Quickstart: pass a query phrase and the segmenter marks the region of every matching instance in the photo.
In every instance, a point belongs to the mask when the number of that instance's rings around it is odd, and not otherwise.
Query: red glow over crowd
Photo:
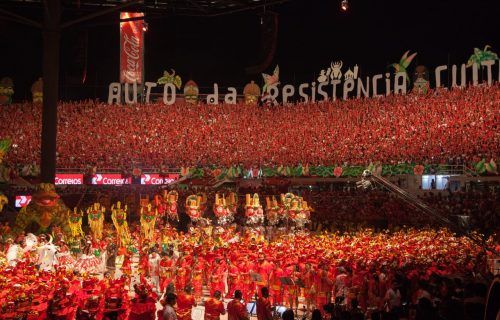
[[[452,160],[469,164],[479,156],[489,159],[496,158],[500,141],[497,128],[500,103],[500,86],[472,87],[467,89],[433,92],[424,97],[414,95],[318,103],[311,103],[271,107],[243,105],[190,105],[180,104],[169,106],[160,104],[125,106],[112,106],[89,101],[59,104],[57,163],[58,168],[83,168],[90,165],[105,168],[130,168],[134,160],[144,167],[213,165],[228,166],[236,164],[253,165],[293,165],[308,163],[314,165],[352,164],[363,165],[377,161],[387,164],[402,162],[427,163],[443,163]],[[41,119],[41,106],[27,103],[5,106],[0,109],[0,132],[3,138],[12,138],[13,146],[6,158],[7,164],[39,163]]]
[[[196,228],[185,234],[172,229],[159,227],[149,248],[139,237],[140,232],[133,232],[132,244],[139,249],[137,266],[130,265],[134,253],[119,249],[118,253],[113,246],[116,240],[114,230],[106,228],[106,238],[101,241],[87,242],[84,252],[100,252],[93,259],[97,261],[99,273],[107,270],[107,276],[101,280],[86,272],[72,272],[81,261],[90,258],[85,254],[76,259],[61,259],[68,256],[68,245],[63,241],[55,239],[59,249],[51,263],[37,261],[37,251],[25,249],[27,241],[21,234],[13,243],[10,239],[0,252],[7,252],[8,262],[0,258],[0,304],[4,313],[13,317],[30,313],[33,319],[72,319],[79,311],[88,310],[100,315],[119,310],[120,319],[126,319],[132,312],[155,311],[156,293],[177,292],[179,298],[187,296],[183,289],[189,284],[194,290],[187,295],[194,301],[202,301],[204,285],[212,297],[217,296],[217,291],[230,298],[239,289],[247,302],[264,286],[270,289],[269,302],[295,307],[300,299],[302,305],[322,309],[328,301],[338,301],[344,311],[363,314],[387,309],[396,315],[402,312],[403,302],[414,305],[418,313],[422,302],[430,303],[430,308],[419,312],[443,312],[447,319],[458,319],[454,315],[466,315],[468,298],[484,299],[485,288],[479,279],[488,274],[485,256],[480,247],[464,237],[459,237],[445,230],[411,229],[389,233],[374,233],[367,229],[348,234],[328,233],[311,234],[303,232],[290,233],[276,228],[271,234],[259,228],[238,231],[234,228]],[[303,282],[305,287],[281,283],[283,276]],[[128,293],[137,281],[150,289],[145,294],[139,287],[135,287],[135,298]],[[9,258],[14,246],[23,254],[16,259]],[[116,255],[123,256],[123,263],[114,265]],[[176,310],[178,316],[183,313],[179,300]],[[259,274],[262,280],[252,280],[251,274]],[[139,228],[136,223],[131,223],[131,232]],[[144,316],[141,319],[154,319],[154,315]],[[121,277],[113,281],[113,274]],[[477,284],[484,290],[476,291]],[[399,299],[392,301],[394,294]]]

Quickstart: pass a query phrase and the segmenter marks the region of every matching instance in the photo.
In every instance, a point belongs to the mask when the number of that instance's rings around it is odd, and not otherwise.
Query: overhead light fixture
[[[149,24],[145,21],[144,20],[142,30],[145,32],[149,31],[148,30],[149,25],[147,25]]]
[[[342,11],[346,11],[348,10],[349,6],[348,0],[342,0],[341,3],[341,7]]]

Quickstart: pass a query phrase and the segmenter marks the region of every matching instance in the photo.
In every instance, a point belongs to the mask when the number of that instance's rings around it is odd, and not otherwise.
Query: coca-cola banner
[[[56,173],[55,180],[55,184],[58,185],[71,185],[69,184],[76,185],[74,184],[79,185],[83,184],[83,174],[73,173]]]
[[[141,19],[122,22],[120,24],[120,83],[136,83],[141,84],[143,81],[143,68],[144,46],[143,27],[145,22]],[[144,13],[121,12],[119,17],[123,20],[143,17]]]
[[[169,174],[165,176],[156,173],[152,173],[150,174],[142,174],[141,177],[141,184],[144,185],[161,185],[173,183],[175,181],[179,179],[179,174]]]

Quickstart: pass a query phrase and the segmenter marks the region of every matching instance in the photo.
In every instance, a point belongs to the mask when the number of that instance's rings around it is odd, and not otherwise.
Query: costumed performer
[[[197,305],[194,297],[192,294],[192,288],[189,284],[184,288],[184,292],[179,293],[177,296],[177,306],[176,310],[177,314],[177,320],[192,320],[192,308]]]
[[[146,208],[141,207],[140,212],[140,216],[141,232],[143,240],[147,240],[152,243],[153,240],[156,220],[158,213],[157,208],[153,209],[151,203],[149,203]]]
[[[272,312],[272,308],[269,296],[269,289],[266,287],[262,287],[261,290],[261,294],[258,298],[256,302],[256,307],[257,319],[260,320],[271,320],[273,319]]]
[[[212,297],[208,298],[205,302],[204,307],[205,305],[205,309],[204,320],[218,320],[220,319],[220,315],[225,315],[226,313],[223,303],[221,300],[221,292],[219,291],[215,291]]]
[[[258,224],[262,224],[264,219],[262,206],[261,206],[259,201],[259,197],[257,193],[254,193],[253,198],[250,194],[246,194],[245,214],[247,218],[247,224],[254,225]]]
[[[101,260],[95,256],[92,246],[92,242],[90,236],[87,236],[86,238],[84,247],[82,251],[82,255],[78,258],[75,264],[74,270],[79,272],[81,274],[99,274],[101,271]]]
[[[157,248],[153,248],[152,252],[149,256],[149,261],[148,265],[149,269],[149,274],[151,281],[152,286],[154,291],[158,293],[160,293],[160,266],[161,258],[156,249]]]
[[[93,237],[98,240],[102,239],[103,233],[103,229],[105,213],[106,208],[99,203],[95,203],[87,209],[88,221],[89,226]]]
[[[63,241],[65,240],[59,240],[58,245],[59,249],[56,255],[56,256],[58,262],[58,266],[67,270],[73,270],[76,260],[71,253],[69,249],[69,246]]]
[[[191,195],[186,198],[186,214],[190,217],[193,222],[197,222],[201,217],[202,212],[201,207],[202,197],[198,195]]]
[[[130,244],[131,240],[130,234],[127,221],[127,206],[126,204],[122,210],[121,205],[121,201],[117,201],[116,208],[114,204],[111,208],[112,214],[112,220],[115,227],[117,231],[117,240],[120,247],[126,247]]]
[[[234,299],[229,302],[227,306],[228,320],[249,320],[250,318],[247,311],[246,306],[241,302],[242,298],[242,293],[240,290],[236,290],[234,295]]]
[[[171,190],[165,195],[164,193],[164,198],[166,198],[166,213],[168,218],[173,221],[179,221],[177,206],[178,196],[179,198],[178,192],[175,190]]]

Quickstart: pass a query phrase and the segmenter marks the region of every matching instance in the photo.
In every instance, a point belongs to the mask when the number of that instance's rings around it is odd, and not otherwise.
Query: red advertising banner
[[[92,178],[92,184],[95,185],[118,185],[131,184],[131,178],[125,178],[120,174],[94,174]]]
[[[21,196],[16,196],[15,201],[15,207],[17,208],[21,208],[26,206],[31,202],[32,196],[28,195],[19,195]]]
[[[155,174],[151,173],[153,174],[142,174],[141,177],[141,185],[161,185],[173,183],[175,181],[179,179],[179,174],[169,174],[166,176],[162,176],[159,174]]]
[[[144,66],[143,62],[144,52],[144,31],[143,33],[144,21],[141,19],[137,20],[132,20],[120,23],[120,83],[136,83],[141,84],[143,81],[143,72]],[[144,16],[144,13],[122,12],[120,14],[120,20],[135,18],[139,18]]]
[[[67,173],[56,173],[55,180],[55,185],[79,185],[83,184],[83,174],[74,173],[70,173],[66,174]]]

